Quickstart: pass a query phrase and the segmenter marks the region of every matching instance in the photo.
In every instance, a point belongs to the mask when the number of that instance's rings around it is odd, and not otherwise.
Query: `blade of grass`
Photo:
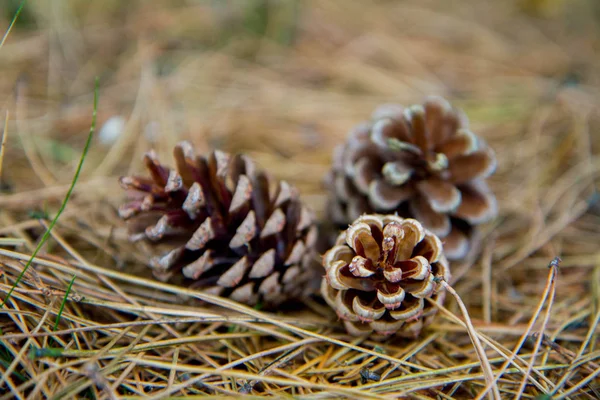
[[[73,284],[76,278],[75,274],[71,280],[66,290],[65,296],[64,296],[57,315],[53,328],[53,331],[56,331],[58,327],[61,317],[63,311]]]
[[[55,225],[63,211],[64,211],[79,177],[85,159],[91,145],[93,134],[95,130],[96,124],[98,97],[99,80],[96,76],[95,84],[92,117],[92,121],[89,134],[83,150],[83,152],[71,184],[59,209],[56,215],[48,227],[38,245],[29,259],[22,272],[20,273],[15,282],[0,305],[0,308],[3,308],[30,266],[40,250],[49,237],[51,231]]]
[[[13,371],[13,375],[18,378],[21,382],[25,382],[29,379],[17,371]],[[4,358],[0,358],[0,366],[4,367],[2,368],[7,368],[9,367],[11,363],[5,359]]]
[[[469,316],[468,311],[464,303],[458,294],[448,283],[441,279],[440,284],[455,298],[460,309],[467,327],[467,331],[475,349],[480,362],[482,371],[487,385],[491,387],[492,392],[490,397],[495,400],[500,400],[501,398],[498,388],[494,381],[494,377],[491,366],[484,349],[475,331],[475,329]]]
[[[3,45],[14,25],[24,7],[26,0],[23,0],[20,5],[15,14],[9,26],[0,43],[0,49],[1,49]]]

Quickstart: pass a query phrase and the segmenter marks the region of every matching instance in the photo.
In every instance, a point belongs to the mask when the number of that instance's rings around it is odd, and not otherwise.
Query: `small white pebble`
[[[115,143],[123,132],[126,122],[125,118],[121,116],[113,116],[106,121],[101,128],[98,135],[99,141],[104,145],[111,145]]]

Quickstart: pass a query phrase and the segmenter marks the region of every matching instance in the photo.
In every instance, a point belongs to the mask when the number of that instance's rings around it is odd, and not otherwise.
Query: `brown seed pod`
[[[124,177],[119,181],[133,199],[119,208],[120,217],[128,221],[133,240],[143,240],[149,243],[166,245],[168,249],[166,253],[151,259],[150,264],[156,277],[163,280],[184,276],[185,281],[210,293],[229,297],[237,301],[251,305],[275,306],[285,301],[301,297],[309,293],[310,280],[314,278],[315,243],[317,234],[312,212],[301,203],[297,190],[285,182],[274,182],[265,172],[258,170],[250,159],[243,155],[231,155],[216,150],[206,157],[196,155],[189,143],[183,142],[176,146],[174,152],[176,168],[172,169],[161,164],[152,151],[144,156],[144,161],[151,177]]]
[[[373,113],[371,121],[357,126],[349,135],[346,142],[336,149],[332,169],[327,179],[330,190],[329,212],[338,229],[343,229],[362,214],[371,213],[397,214],[403,217],[416,219],[443,240],[446,257],[450,259],[461,259],[467,254],[475,226],[493,218],[498,213],[495,197],[484,180],[495,171],[496,161],[494,153],[485,142],[469,130],[467,118],[443,98],[429,98],[423,105],[417,105],[406,108],[398,105],[383,105]]]
[[[338,314],[350,334],[357,335],[373,332],[384,335],[416,336],[433,318],[437,309],[424,299],[430,298],[442,304],[446,293],[436,284],[440,279],[449,280],[450,270],[439,238],[413,219],[405,219],[392,215],[363,215],[339,235],[335,246],[323,256],[323,265],[326,271],[321,286],[321,292],[326,301]]]

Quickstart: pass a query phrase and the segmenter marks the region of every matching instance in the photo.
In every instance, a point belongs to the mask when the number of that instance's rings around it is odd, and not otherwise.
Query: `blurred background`
[[[600,2],[592,0],[510,0],[502,1],[390,0],[366,1],[326,0],[203,0],[139,1],[28,0],[0,53],[0,110],[9,110],[7,151],[2,188],[14,191],[68,184],[77,164],[91,121],[94,79],[100,77],[97,135],[84,169],[83,188],[100,186],[104,189],[87,195],[102,196],[112,193],[118,175],[141,169],[140,156],[151,147],[169,164],[173,145],[184,138],[192,141],[200,152],[215,148],[248,153],[278,177],[294,182],[319,213],[324,208],[321,180],[329,167],[332,149],[354,125],[368,118],[376,104],[395,102],[407,105],[420,102],[428,95],[442,95],[467,112],[475,132],[488,140],[499,155],[500,171],[491,181],[513,188],[510,196],[499,193],[503,208],[524,200],[518,189],[523,182],[545,179],[520,168],[536,157],[546,160],[550,150],[562,143],[563,155],[544,168],[556,169],[573,152],[594,153],[600,80]],[[16,0],[1,0],[0,27],[4,33],[21,2]],[[572,129],[586,129],[587,144],[573,138]]]

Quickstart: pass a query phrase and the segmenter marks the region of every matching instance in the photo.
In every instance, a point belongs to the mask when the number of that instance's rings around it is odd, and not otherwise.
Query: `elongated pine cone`
[[[417,219],[427,228],[442,239],[446,256],[450,259],[462,259],[468,252],[475,226],[493,218],[498,213],[495,197],[484,180],[495,171],[496,161],[494,152],[479,138],[469,130],[467,118],[442,98],[435,97],[427,100],[424,104],[404,108],[398,105],[383,105],[373,113],[371,122],[361,124],[351,131],[345,144],[336,148],[332,169],[327,179],[331,194],[328,207],[333,221],[338,229],[343,229],[362,214],[375,212]]]
[[[176,146],[174,152],[176,168],[170,169],[159,162],[153,152],[145,154],[144,161],[151,177],[122,177],[120,183],[132,196],[132,200],[119,208],[120,217],[128,221],[132,240],[144,240],[153,244],[167,244],[167,253],[151,259],[150,265],[156,278],[165,280],[184,277],[192,286],[213,294],[224,296],[246,304],[272,306],[305,295],[318,268],[314,268],[315,253],[314,248],[317,232],[311,211],[301,204],[297,190],[283,181],[275,183],[265,172],[257,170],[253,162],[245,155],[229,155],[220,151],[213,151],[208,157],[196,156],[191,145],[185,141]]]
[[[339,235],[335,246],[323,256],[323,265],[326,271],[321,287],[322,296],[343,321],[348,332],[353,335],[360,335],[372,332],[385,336],[393,334],[400,336],[415,337],[420,333],[421,329],[432,321],[437,309],[424,298],[430,298],[442,304],[446,294],[437,283],[441,279],[448,280],[450,276],[449,264],[443,253],[441,240],[414,219],[406,219],[393,215],[381,215],[373,214],[360,216],[348,229]]]

